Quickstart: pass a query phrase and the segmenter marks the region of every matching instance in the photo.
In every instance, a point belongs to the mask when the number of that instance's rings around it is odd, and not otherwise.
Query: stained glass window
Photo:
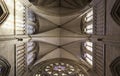
[[[35,60],[37,48],[36,50],[36,46],[37,47],[35,42],[31,42],[33,41],[27,43],[27,65],[29,65]]]
[[[93,65],[93,55],[92,57],[93,53],[92,55],[93,51],[93,43],[89,41],[85,41],[87,42],[84,42],[83,49],[84,47],[82,55],[84,57],[82,57],[85,61],[91,65]]]
[[[87,50],[92,52],[93,50],[93,43],[88,41],[87,40],[84,44],[84,45]]]
[[[93,20],[93,10],[90,11],[86,14],[85,21],[88,22],[92,20]]]
[[[55,62],[57,63],[52,63],[45,66],[44,70],[44,74],[45,72],[47,74],[45,76],[72,76],[70,75],[74,76],[72,75],[79,76],[84,76],[85,74],[80,71],[83,71],[78,68],[80,67],[77,67],[71,64],[62,62]],[[45,75],[40,73],[38,73],[33,76],[43,76]]]
[[[85,22],[83,23],[84,27],[84,32],[88,34],[93,34],[93,9],[90,10],[90,11],[85,14],[84,19]]]

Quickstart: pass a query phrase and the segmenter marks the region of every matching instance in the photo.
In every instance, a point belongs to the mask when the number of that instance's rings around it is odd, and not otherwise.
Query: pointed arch
[[[120,76],[120,56],[118,57],[114,60],[113,61],[110,65],[111,73],[112,71],[112,76]]]
[[[10,71],[11,66],[10,65],[9,63],[4,57],[0,56],[0,76],[8,76]]]

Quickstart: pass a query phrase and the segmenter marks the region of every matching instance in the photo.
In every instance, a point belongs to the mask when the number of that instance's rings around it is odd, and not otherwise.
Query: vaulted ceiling
[[[80,46],[81,46],[80,42],[87,40],[88,36],[89,35],[82,35],[81,15],[80,11],[84,9],[84,7],[85,7],[89,4],[91,0],[31,0],[29,1],[33,4],[32,5],[30,8],[33,6],[41,11],[41,10],[45,12],[46,13],[42,13],[37,11],[33,9],[32,9],[37,15],[37,19],[39,23],[39,30],[38,34],[33,35],[33,40],[38,40],[40,41],[39,46],[40,47],[38,59],[39,58],[41,59],[37,62],[35,63],[38,63],[45,60],[49,59],[58,58],[66,58],[79,61],[81,55],[79,54],[81,53],[80,50],[81,50]]]
[[[45,14],[52,15],[62,16],[65,15],[63,16],[68,15],[75,14],[81,11],[85,6],[91,2],[91,0],[28,0],[38,8],[41,10],[43,10]]]
[[[89,5],[91,1],[92,0],[28,0],[30,1],[26,0],[23,1],[19,0],[22,2],[27,6],[29,7],[29,9],[33,11],[37,15],[37,19],[39,23],[39,27],[38,28],[39,30],[37,34],[33,35],[31,35],[34,42],[35,41],[39,41],[39,47],[40,47],[38,56],[38,60],[35,64],[35,65],[41,62],[49,59],[60,58],[65,58],[74,60],[79,61],[81,56],[80,54],[81,46],[80,42],[84,41],[88,39],[89,35],[83,35],[82,32],[81,27],[82,29],[81,18],[81,17],[83,13],[84,12],[90,8]],[[86,8],[87,7],[89,8]]]
[[[32,35],[34,41],[38,40],[40,41],[39,46],[40,47],[39,50],[39,54],[38,58],[40,58],[40,60],[36,63],[38,63],[45,60],[49,59],[58,58],[66,58],[74,60],[79,61],[79,60],[81,56],[81,51],[80,53],[81,47],[80,49],[81,45],[81,42],[87,40],[87,37],[88,39],[89,35],[83,35],[81,32],[81,19],[79,14],[78,17],[76,17],[73,19],[69,21],[68,22],[66,18],[66,23],[61,25],[57,25],[52,22],[49,22],[51,21],[44,19],[46,18],[41,18],[41,16],[38,17],[40,27],[39,28],[39,33],[34,35]]]

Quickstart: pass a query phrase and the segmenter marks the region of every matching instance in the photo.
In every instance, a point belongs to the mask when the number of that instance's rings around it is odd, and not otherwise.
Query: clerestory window
[[[88,64],[93,65],[93,43],[89,41],[87,41],[83,43],[82,56],[82,57]]]
[[[83,17],[83,29],[84,33],[89,34],[93,34],[93,9],[89,10]]]

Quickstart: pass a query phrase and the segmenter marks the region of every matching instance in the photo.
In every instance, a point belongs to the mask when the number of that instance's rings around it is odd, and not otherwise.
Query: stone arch
[[[0,76],[8,76],[10,71],[11,66],[10,65],[8,61],[4,58],[0,56]]]
[[[118,57],[114,60],[112,62],[110,65],[110,69],[112,73],[112,76],[120,76],[120,56]]]
[[[2,24],[8,16],[9,14],[8,8],[7,7],[4,1],[5,0],[0,0],[0,24]]]
[[[116,23],[120,25],[120,0],[116,0],[116,2],[115,2],[113,7],[111,11],[111,15],[113,19]]]

